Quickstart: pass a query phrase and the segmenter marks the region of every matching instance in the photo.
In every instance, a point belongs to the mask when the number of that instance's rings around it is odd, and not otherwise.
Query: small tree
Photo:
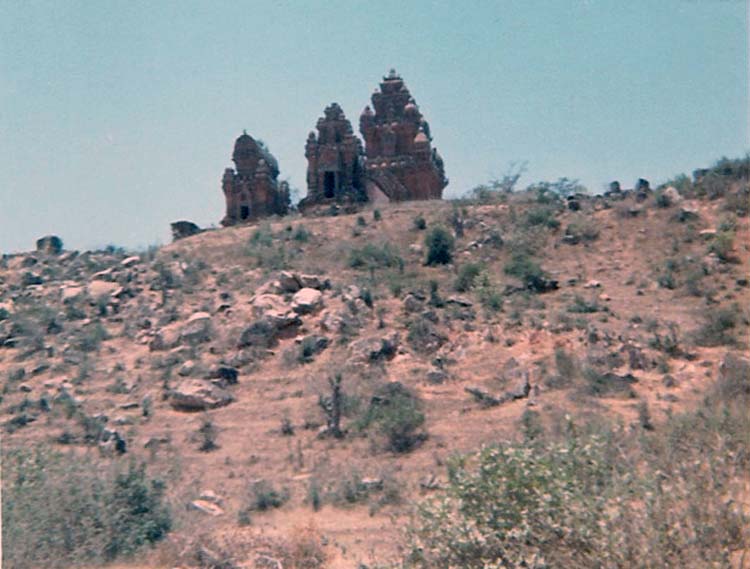
[[[454,239],[448,230],[442,227],[435,227],[427,233],[425,240],[425,245],[427,249],[427,253],[426,264],[430,266],[444,264],[449,264],[452,260],[454,245]]]
[[[343,402],[343,395],[341,387],[342,379],[341,374],[336,374],[333,378],[329,378],[329,384],[331,391],[330,396],[320,396],[318,403],[326,416],[327,424],[327,433],[339,439],[343,438],[344,432],[341,428],[341,421]]]

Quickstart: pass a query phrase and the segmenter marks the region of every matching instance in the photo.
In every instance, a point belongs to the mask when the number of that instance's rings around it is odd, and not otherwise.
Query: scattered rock
[[[63,249],[63,242],[61,238],[55,235],[48,235],[38,239],[36,242],[36,251],[45,254],[56,255],[61,253]]]
[[[189,508],[214,517],[219,516],[224,514],[224,510],[218,505],[207,500],[200,499],[192,501],[189,505],[191,507]]]
[[[208,341],[211,335],[211,315],[205,312],[197,312],[190,316],[186,322],[182,327],[180,331],[180,341],[192,345]]]
[[[148,344],[150,351],[164,351],[173,349],[179,345],[180,337],[180,332],[172,327],[159,330]]]
[[[662,191],[662,195],[664,195],[668,200],[670,204],[677,204],[683,201],[683,198],[675,187],[669,186]]]
[[[211,379],[214,384],[220,387],[225,387],[229,385],[236,385],[238,382],[239,370],[235,367],[224,365],[220,365],[211,369],[209,375],[209,379]]]
[[[227,391],[205,380],[197,379],[188,379],[182,381],[170,394],[170,403],[176,410],[197,411],[215,408],[225,406],[233,401],[233,396]]]
[[[457,305],[461,307],[473,307],[473,302],[467,298],[462,296],[454,295],[447,298],[446,301],[449,304],[453,304]]]
[[[428,371],[426,375],[426,379],[428,383],[433,384],[441,384],[445,382],[448,378],[448,373],[442,369],[436,368]]]
[[[285,293],[295,293],[301,289],[302,287],[296,274],[288,271],[282,271],[279,275],[277,282],[278,282],[279,290]]]
[[[293,296],[292,303],[292,309],[299,314],[305,314],[313,312],[319,309],[323,304],[321,291],[311,288],[302,288]]]
[[[407,294],[403,300],[403,306],[405,311],[409,313],[417,312],[421,310],[423,306],[423,302],[419,299],[413,294]]]
[[[121,261],[120,265],[125,268],[129,268],[134,266],[140,263],[140,257],[136,256],[130,256]]]
[[[117,283],[104,281],[105,280],[93,280],[87,286],[87,292],[90,297],[94,299],[98,299],[107,296],[111,297],[115,293],[121,288]]]
[[[377,361],[383,359],[388,359],[394,356],[399,344],[399,336],[396,331],[388,335],[367,338],[353,342],[350,346],[350,352],[353,358],[356,358],[371,362]]]
[[[21,280],[21,286],[26,287],[32,286],[39,285],[43,284],[43,279],[37,272],[27,271],[22,274]]]
[[[175,241],[195,235],[202,231],[200,227],[191,221],[182,220],[171,223],[171,229],[174,242]]]

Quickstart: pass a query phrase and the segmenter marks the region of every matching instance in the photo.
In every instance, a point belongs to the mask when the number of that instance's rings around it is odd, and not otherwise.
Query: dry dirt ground
[[[166,479],[177,522],[173,535],[184,540],[200,534],[289,537],[312,524],[323,539],[331,568],[353,567],[398,558],[400,537],[415,502],[440,489],[449,457],[497,441],[518,437],[521,414],[532,408],[550,425],[567,413],[577,420],[602,414],[628,425],[638,421],[638,407],[645,401],[654,421],[695,404],[715,377],[719,360],[730,348],[747,353],[748,262],[748,220],[737,217],[728,263],[707,252],[727,214],[723,201],[688,201],[660,209],[652,198],[638,205],[632,197],[603,206],[590,199],[579,212],[557,209],[558,228],[524,223],[526,212],[540,205],[520,198],[486,205],[439,202],[383,205],[377,220],[372,208],[348,215],[287,218],[254,225],[209,231],[143,254],[123,265],[126,254],[115,251],[73,256],[20,255],[6,258],[0,271],[0,300],[9,321],[26,319],[27,330],[0,350],[4,421],[12,420],[20,402],[70,393],[79,411],[69,419],[64,412],[28,412],[33,421],[2,433],[4,450],[44,442],[80,453],[94,465],[135,456],[147,461],[149,471]],[[282,331],[270,347],[237,347],[244,328],[264,315],[256,299],[283,270],[317,276],[331,285],[322,287],[322,305],[300,316],[301,324]],[[426,439],[408,453],[391,452],[377,433],[356,426],[378,385],[399,381],[421,398]],[[218,364],[239,369],[238,383],[227,387],[235,400],[227,406],[192,413],[173,408],[170,393],[186,379],[207,377]],[[595,397],[585,391],[583,378],[561,381],[555,353],[572,356],[573,361],[637,380],[624,393]],[[360,408],[342,421],[348,433],[342,440],[318,436],[325,419],[318,404],[334,373],[341,373],[343,390]],[[527,291],[502,270],[518,247],[531,243],[536,261],[560,287],[540,294]],[[692,338],[710,312],[733,307],[741,315],[732,331],[736,346],[701,347]],[[454,230],[456,216],[463,221],[464,235],[457,238],[453,264],[425,267],[425,234],[438,224]],[[116,430],[128,446],[125,457],[109,456],[84,436],[79,416],[107,416],[107,429]],[[351,268],[351,250],[388,243],[404,265]],[[469,386],[499,396],[528,376],[530,394],[486,409],[465,390]],[[281,508],[246,512],[259,479],[289,496]],[[196,341],[168,341],[198,311],[210,315],[207,336]],[[178,546],[172,541],[144,554],[144,565],[126,564],[120,568],[175,566]],[[482,286],[459,294],[454,286],[460,268],[470,262],[483,264]],[[395,340],[395,352],[371,360],[359,353],[362,339]],[[208,489],[220,498],[221,513],[215,517],[187,507]],[[298,355],[302,337],[325,336],[329,346],[302,363]],[[598,237],[568,244],[564,232],[572,222],[596,229]],[[384,487],[347,501],[347,482],[363,479]],[[217,449],[202,452],[199,430],[207,421],[214,427]],[[420,347],[418,324],[425,322],[437,345]],[[279,293],[274,306],[287,311],[293,293]],[[430,281],[436,281],[438,294],[446,303],[430,303]],[[310,502],[312,488],[317,488],[323,504],[315,511]],[[663,348],[672,333],[683,353]],[[502,299],[502,308],[482,305],[493,294]],[[427,230],[414,227],[418,214],[425,218]],[[339,319],[354,321],[342,331]],[[675,219],[686,210],[687,222]]]

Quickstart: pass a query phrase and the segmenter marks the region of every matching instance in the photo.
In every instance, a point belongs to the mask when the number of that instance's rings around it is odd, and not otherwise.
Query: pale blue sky
[[[0,252],[30,249],[38,236],[56,232],[70,248],[92,248],[110,243],[134,248],[169,241],[169,222],[188,218],[202,225],[218,223],[224,213],[220,179],[230,160],[233,141],[244,129],[265,141],[279,161],[282,176],[305,193],[304,139],[328,103],[338,101],[357,130],[358,116],[383,74],[393,66],[401,73],[429,123],[451,182],[445,194],[453,197],[505,170],[510,161],[529,161],[522,185],[542,179],[578,178],[594,192],[614,178],[629,186],[639,175],[657,183],[675,174],[706,165],[722,155],[739,156],[748,150],[747,4],[736,0],[588,0],[427,2],[371,0],[252,2],[24,1],[0,1]]]

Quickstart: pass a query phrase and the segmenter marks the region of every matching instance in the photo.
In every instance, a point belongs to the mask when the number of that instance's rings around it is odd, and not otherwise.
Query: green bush
[[[749,444],[750,421],[746,396],[740,401],[721,399],[707,403],[697,411],[669,417],[664,425],[654,425],[643,404],[639,406],[639,421],[648,428],[635,431],[600,422],[582,427],[568,422],[560,436],[549,435],[539,428],[523,429],[533,435],[522,442],[489,447],[474,455],[455,458],[449,463],[447,489],[422,503],[408,532],[407,555],[402,565],[409,568],[544,569],[571,567],[586,569],[617,569],[623,567],[689,569],[733,566],[732,559],[750,546],[749,519],[742,506],[742,490],[750,461]]]
[[[565,232],[566,236],[569,236],[573,241],[578,242],[583,241],[588,242],[596,240],[599,235],[599,229],[595,220],[588,216],[581,215],[577,215],[567,226]]]
[[[556,211],[553,207],[545,206],[540,206],[529,209],[526,213],[522,224],[528,227],[539,226],[555,229],[560,226],[560,222],[555,218]]]
[[[435,227],[429,231],[425,237],[425,246],[427,250],[427,255],[425,263],[430,266],[444,264],[449,264],[452,260],[454,245],[454,239],[448,230],[443,227]]]
[[[416,395],[402,384],[398,382],[392,382],[383,386],[376,391],[364,416],[360,422],[360,429],[374,427],[379,434],[385,438],[387,449],[397,453],[402,453],[410,451],[419,443],[427,437],[420,429],[426,419],[420,409],[421,405]]]
[[[528,255],[522,252],[513,254],[510,260],[505,264],[504,269],[505,274],[518,278],[527,288],[537,291],[542,291],[547,290],[548,275],[541,267],[541,266]]]
[[[403,268],[404,262],[392,245],[388,243],[377,245],[368,243],[363,248],[355,248],[350,251],[349,260],[349,267],[356,269],[372,270],[380,268],[389,268],[394,267]]]
[[[458,292],[467,292],[473,288],[477,279],[484,268],[482,264],[470,262],[463,265],[459,268],[458,275],[455,282],[454,287]]]
[[[695,343],[700,346],[709,347],[734,344],[736,341],[734,334],[734,330],[738,324],[739,306],[735,305],[734,307],[728,308],[707,309],[704,314],[703,318],[704,322],[695,334]]]
[[[422,214],[419,214],[413,218],[413,225],[414,229],[419,230],[417,231],[425,230],[427,226],[427,222]]]
[[[582,314],[591,313],[595,313],[601,310],[600,305],[595,300],[590,302],[585,300],[584,298],[578,295],[575,295],[574,300],[567,308],[566,310],[571,313],[577,313]]]
[[[40,446],[34,449],[7,452],[3,461],[3,566],[15,569],[46,567],[68,567],[88,563],[100,564],[135,552],[162,539],[171,528],[171,515],[164,499],[165,484],[161,481],[147,476],[144,465],[131,461],[128,465],[116,464],[109,468],[98,468],[89,461],[73,454],[65,455]]]
[[[724,262],[729,262],[733,260],[732,256],[732,252],[734,245],[734,235],[733,231],[720,231],[713,239],[709,245],[708,252],[716,254],[719,259]]]

